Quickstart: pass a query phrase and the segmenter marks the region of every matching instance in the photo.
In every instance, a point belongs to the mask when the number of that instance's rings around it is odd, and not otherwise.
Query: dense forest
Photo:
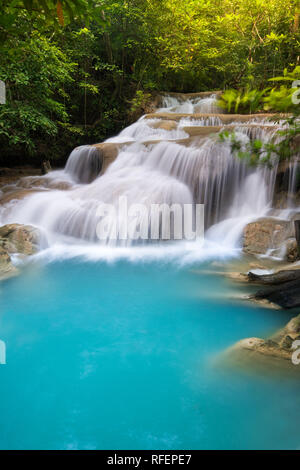
[[[271,85],[269,80],[282,75],[281,82],[299,78],[300,62],[299,1],[292,0],[169,0],[0,0],[0,43],[1,50],[0,79],[6,84],[6,104],[0,104],[0,128],[1,162],[7,165],[30,161],[36,163],[47,157],[58,164],[64,162],[70,150],[78,144],[98,142],[117,132],[146,109],[147,103],[159,90],[188,92],[223,89],[264,90]]]

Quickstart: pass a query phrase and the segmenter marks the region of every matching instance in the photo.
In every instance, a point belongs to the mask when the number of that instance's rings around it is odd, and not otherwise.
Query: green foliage
[[[7,0],[0,0],[0,26],[8,30],[12,29],[16,20],[18,19],[20,14],[24,13],[32,19],[40,19],[42,24],[46,26],[60,25],[62,26],[71,22],[76,18],[83,19],[86,15],[87,10],[90,4],[89,0]]]
[[[263,102],[264,97],[270,89],[266,88],[260,91],[255,89],[237,90],[229,89],[224,92],[220,97],[218,101],[218,106],[224,109],[228,112],[239,113],[252,113],[256,112],[260,110]]]
[[[237,0],[233,2],[229,0],[207,2],[203,0],[189,0],[185,1],[171,0],[162,2],[152,1],[152,13],[156,12],[156,8],[160,8],[161,12],[155,19],[154,27],[157,55],[160,61],[158,71],[166,84],[164,88],[171,88],[177,91],[187,91],[207,89],[245,86],[244,79],[250,75],[254,77],[258,89],[262,88],[268,78],[277,74],[288,64],[296,63],[299,46],[299,30],[290,28],[296,16],[296,5],[294,1],[284,0],[272,0],[265,2],[258,0]]]
[[[36,147],[35,141],[41,139],[56,135],[58,130],[57,120],[68,121],[68,114],[64,102],[68,97],[64,88],[66,84],[72,81],[71,75],[74,69],[75,64],[69,61],[66,56],[57,46],[35,32],[30,38],[14,40],[14,48],[12,48],[12,42],[8,41],[2,48],[5,54],[0,66],[0,79],[5,81],[8,97],[7,104],[0,106],[0,143],[12,146],[19,146],[23,145],[28,152],[33,153]]]
[[[219,135],[221,141],[229,141],[230,143],[232,152],[240,158],[245,159],[250,166],[266,165],[271,168],[278,161],[287,161],[291,160],[299,155],[300,121],[299,119],[300,111],[298,107],[294,114],[284,120],[284,128],[273,135],[271,139],[266,143],[258,139],[251,140],[246,144],[240,141],[234,132],[222,131]]]
[[[63,160],[74,145],[99,141],[117,132],[136,114],[143,111],[150,94],[157,91],[200,91],[216,89],[227,89],[221,100],[228,112],[255,112],[263,108],[273,110],[286,110],[291,90],[275,86],[270,92],[264,88],[269,78],[283,87],[300,77],[298,53],[300,40],[295,0],[270,0],[266,3],[261,0],[154,0],[0,0],[0,78],[7,84],[7,105],[0,105],[0,143],[8,155],[19,153],[23,159],[29,154],[38,157],[45,151]],[[279,77],[283,69],[287,69],[283,79]]]
[[[264,99],[264,109],[269,112],[269,111],[276,112],[286,112],[290,111],[295,107],[292,102],[292,97],[297,88],[288,88],[282,85],[279,89],[273,88],[268,95]]]
[[[292,87],[291,88],[285,85],[281,85],[280,88],[274,87],[268,95],[264,99],[264,108],[266,111],[285,112],[296,110],[298,105],[295,105],[292,100],[292,97],[297,90],[297,86],[293,86],[294,84],[297,85],[296,81],[299,80],[300,85],[300,66],[296,66],[291,72],[286,68],[285,68],[282,76],[274,77],[268,80],[275,82],[291,82]]]
[[[296,66],[292,71],[288,71],[288,69],[286,68],[284,69],[283,74],[282,76],[274,77],[269,79],[269,81],[291,81],[300,80],[300,66]]]
[[[274,82],[279,82],[284,81],[293,83],[291,88],[285,85],[266,88],[262,90],[258,90],[254,88],[238,89],[228,89],[221,95],[217,104],[228,112],[239,113],[250,113],[264,110],[270,112],[287,112],[292,111],[298,106],[293,103],[292,98],[294,94],[298,89],[297,85],[300,85],[300,66],[296,66],[290,73],[287,68],[284,71],[283,76],[277,76],[268,80]],[[251,77],[251,81],[253,81],[253,77]]]
[[[16,108],[4,106],[0,108],[1,111],[0,116],[0,138],[6,137],[9,146],[13,145],[17,147],[23,144],[31,154],[36,147],[32,136],[43,135],[54,136],[57,132],[57,126],[46,116],[28,104],[20,103],[16,103]]]
[[[146,93],[141,90],[137,90],[136,93],[135,97],[130,101],[131,106],[130,108],[130,112],[133,113],[139,109],[146,105],[149,100],[151,96],[149,93]]]

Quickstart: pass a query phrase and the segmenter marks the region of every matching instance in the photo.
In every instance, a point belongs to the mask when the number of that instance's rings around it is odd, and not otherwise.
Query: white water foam
[[[212,94],[209,96],[204,98],[198,97],[188,99],[171,96],[167,96],[163,97],[162,103],[162,107],[157,110],[158,113],[175,113],[192,114],[199,113],[208,114],[213,113],[217,114],[224,113],[224,110],[217,106],[217,94]]]
[[[149,141],[162,140],[174,140],[188,138],[188,134],[181,129],[176,127],[175,129],[168,130],[155,126],[159,125],[163,121],[156,119],[140,119],[139,121],[131,125],[125,129],[117,136],[107,139],[106,142],[115,143],[122,143],[139,142],[141,143]]]

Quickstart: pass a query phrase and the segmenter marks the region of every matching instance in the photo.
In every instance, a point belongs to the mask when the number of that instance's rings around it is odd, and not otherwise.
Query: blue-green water
[[[28,266],[22,276],[2,282],[0,294],[0,338],[7,343],[7,365],[0,365],[0,449],[201,449],[296,448],[300,443],[299,427],[300,409],[299,381],[250,375],[215,367],[213,359],[217,353],[243,337],[268,335],[286,323],[290,317],[287,313],[262,309],[230,301],[231,287],[224,278],[194,272],[188,268],[178,269],[172,264],[118,262],[114,264],[68,261]]]

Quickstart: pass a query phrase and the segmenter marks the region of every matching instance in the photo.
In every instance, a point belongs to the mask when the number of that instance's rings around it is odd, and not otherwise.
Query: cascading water
[[[170,130],[159,127],[161,121],[157,119],[145,120],[141,118],[138,122],[131,125],[122,131],[118,136],[107,139],[106,142],[115,143],[120,143],[141,142],[161,140],[174,140],[181,139],[189,137],[184,131],[175,125]]]
[[[216,102],[217,94],[210,94],[212,95],[203,98],[201,97],[196,97],[187,99],[185,98],[180,98],[172,96],[167,96],[163,97],[162,103],[162,107],[158,109],[158,112],[191,114],[200,113],[206,114],[221,113],[224,111],[221,108],[217,106],[217,100]]]
[[[293,201],[291,200],[293,196],[295,193],[298,181],[299,173],[299,163],[297,160],[289,163],[288,172],[289,179],[288,186],[288,195],[289,203],[290,205],[294,205]]]
[[[65,168],[48,174],[19,180],[11,201],[0,206],[0,222],[33,224],[42,229],[48,243],[37,254],[23,260],[13,254],[13,262],[23,265],[23,275],[2,283],[1,297],[1,338],[8,346],[8,366],[2,366],[0,413],[4,425],[0,437],[0,449],[211,449],[296,448],[299,444],[298,434],[299,382],[272,373],[280,370],[279,358],[274,369],[271,362],[257,360],[257,369],[263,376],[255,375],[241,355],[238,368],[224,359],[223,351],[243,337],[265,336],[286,324],[288,312],[252,307],[246,303],[231,300],[242,290],[231,287],[221,274],[232,265],[221,261],[240,253],[238,241],[244,225],[267,212],[272,205],[276,168],[251,168],[242,160],[232,156],[229,140],[221,141],[217,134],[225,122],[224,115],[181,117],[173,113],[157,119],[147,116],[125,130],[116,138],[95,146],[83,146],[72,152]],[[128,246],[112,239],[113,213],[108,220],[110,231],[106,241],[100,243],[96,235],[97,209],[108,203],[116,208],[120,196],[126,197],[129,204],[138,203],[148,207],[154,203],[205,204],[207,232],[204,247],[198,241],[146,242]],[[246,142],[255,137],[268,141],[276,127],[264,125],[256,117],[253,123],[236,123],[235,129],[240,141]],[[296,188],[297,168],[293,163],[283,176],[291,193]],[[19,191],[36,191],[18,200]],[[139,230],[141,220],[136,220],[134,229]],[[120,212],[120,226],[126,224]],[[222,262],[206,263],[217,258]]]
[[[221,120],[218,116],[208,116],[210,117],[205,117],[201,119],[195,119],[183,118],[179,121],[178,126],[180,128],[185,127],[206,126],[220,126],[223,124]]]
[[[267,213],[272,203],[277,167],[270,169],[266,167],[251,168],[243,161],[231,155],[230,142],[220,142],[217,135],[209,135],[191,140],[188,133],[183,130],[192,127],[219,126],[222,122],[219,116],[212,116],[194,120],[192,116],[177,120],[171,119],[141,119],[121,132],[119,136],[107,140],[105,144],[121,144],[117,158],[100,177],[103,156],[96,147],[88,146],[79,147],[71,153],[64,171],[73,181],[73,188],[67,191],[54,190],[35,194],[2,209],[2,223],[15,222],[37,225],[47,234],[50,245],[67,236],[69,244],[86,241],[97,242],[98,207],[106,204],[117,205],[118,199],[122,196],[126,197],[129,205],[139,203],[149,207],[153,204],[190,204],[200,203],[205,205],[205,222],[208,241],[233,248],[237,246],[243,227],[250,221]],[[171,97],[164,97],[165,108],[158,110],[170,113],[187,112],[211,112],[216,109],[215,94],[209,97],[191,99],[184,102]],[[263,126],[253,125],[253,120],[250,124],[236,125],[236,132],[240,139],[245,142],[254,137],[267,141],[276,129],[268,129]],[[140,225],[146,221],[137,216],[133,230],[137,232]],[[124,223],[122,215],[118,214],[118,224]],[[107,224],[113,228],[114,214]],[[115,244],[108,234],[106,242]],[[291,171],[291,189],[295,177]]]
[[[65,168],[65,172],[71,175],[74,180],[79,183],[89,183],[97,177],[101,169],[102,162],[101,161],[98,150],[94,147],[85,145],[75,148],[71,153],[68,160]]]

